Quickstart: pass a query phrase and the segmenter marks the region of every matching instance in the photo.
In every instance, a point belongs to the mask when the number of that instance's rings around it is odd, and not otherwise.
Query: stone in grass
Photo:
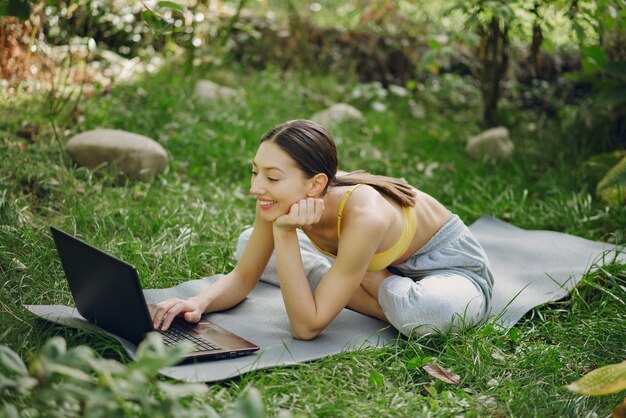
[[[465,148],[467,153],[473,158],[488,161],[495,161],[509,158],[513,155],[514,145],[509,136],[509,130],[505,127],[495,127],[487,130],[476,136],[469,139]]]
[[[97,129],[78,134],[70,139],[66,145],[66,151],[78,165],[93,168],[106,164],[119,170],[131,178],[149,179],[163,172],[168,167],[168,155],[164,148],[155,141],[145,136],[121,130],[105,129]]]
[[[194,92],[195,96],[200,100],[210,102],[223,101],[233,99],[240,97],[239,92],[233,88],[222,86],[210,80],[199,80],[196,84]]]
[[[345,103],[337,103],[324,110],[318,112],[311,116],[311,120],[316,123],[327,129],[329,129],[342,124],[350,122],[363,123],[366,119],[361,111],[350,105]]]

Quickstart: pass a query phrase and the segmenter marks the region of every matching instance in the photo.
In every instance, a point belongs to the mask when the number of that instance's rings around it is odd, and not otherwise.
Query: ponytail
[[[411,207],[415,205],[416,201],[416,194],[414,189],[403,179],[399,179],[378,175],[374,175],[364,171],[360,170],[345,174],[337,175],[332,183],[333,186],[347,186],[359,184],[365,184],[371,186],[381,193],[389,197],[403,207]]]

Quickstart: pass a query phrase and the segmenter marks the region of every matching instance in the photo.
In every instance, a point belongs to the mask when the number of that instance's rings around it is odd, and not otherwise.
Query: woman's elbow
[[[292,332],[292,336],[296,339],[300,340],[309,341],[314,339],[320,334],[322,330],[308,329],[304,329],[302,328],[298,329],[293,327]]]

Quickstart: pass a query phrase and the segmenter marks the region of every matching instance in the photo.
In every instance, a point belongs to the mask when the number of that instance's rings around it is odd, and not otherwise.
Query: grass
[[[623,245],[626,208],[605,206],[593,196],[593,185],[577,171],[588,147],[565,144],[552,120],[531,131],[527,126],[538,119],[533,113],[510,106],[504,109],[517,148],[513,160],[489,166],[466,157],[463,140],[480,130],[478,92],[469,80],[443,76],[437,88],[425,82],[415,99],[426,111],[423,118],[412,117],[407,99],[393,96],[382,98],[389,111],[376,113],[367,99],[350,99],[354,80],[275,71],[249,72],[241,68],[198,70],[186,77],[173,66],[82,102],[74,114],[45,115],[45,101],[38,97],[5,98],[0,105],[1,162],[0,167],[0,339],[26,359],[54,334],[66,337],[69,347],[87,343],[103,355],[129,361],[116,341],[99,334],[86,334],[37,321],[24,310],[22,304],[69,304],[73,303],[47,229],[50,224],[65,229],[137,266],[145,288],[157,288],[226,271],[233,267],[232,255],[238,234],[252,222],[253,200],[247,195],[250,163],[260,136],[273,125],[289,119],[307,117],[329,102],[350,101],[364,109],[368,121],[365,127],[342,126],[332,131],[338,142],[342,170],[363,169],[401,177],[436,197],[470,224],[485,213],[528,229],[549,229]],[[239,378],[211,385],[209,395],[195,401],[210,404],[219,411],[226,410],[249,385],[260,389],[268,416],[287,410],[307,416],[606,416],[620,400],[620,395],[593,398],[574,395],[563,387],[592,369],[626,359],[625,265],[608,262],[598,271],[587,274],[569,299],[533,309],[511,332],[501,332],[488,325],[456,336],[441,336],[399,341],[394,347],[343,354],[305,364],[248,373]],[[151,183],[135,183],[104,168],[92,171],[74,166],[59,147],[75,133],[100,127],[123,129],[154,137],[172,156],[168,172]],[[203,76],[245,90],[245,99],[225,104],[203,104],[190,99],[195,80]],[[418,365],[432,361],[462,376],[459,386],[432,380]],[[38,132],[32,142],[17,135],[26,126]]]

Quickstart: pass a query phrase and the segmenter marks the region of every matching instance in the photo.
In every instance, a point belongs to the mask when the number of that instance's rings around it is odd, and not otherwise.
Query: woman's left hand
[[[287,214],[281,216],[274,221],[274,226],[286,230],[290,230],[305,226],[317,224],[320,220],[324,210],[324,200],[317,198],[307,198],[293,204]]]
[[[158,330],[167,331],[167,330],[176,316],[181,315],[187,322],[196,323],[200,321],[203,311],[199,303],[192,298],[186,299],[170,298],[170,299],[154,304],[148,305],[149,310],[152,318],[154,329]]]

